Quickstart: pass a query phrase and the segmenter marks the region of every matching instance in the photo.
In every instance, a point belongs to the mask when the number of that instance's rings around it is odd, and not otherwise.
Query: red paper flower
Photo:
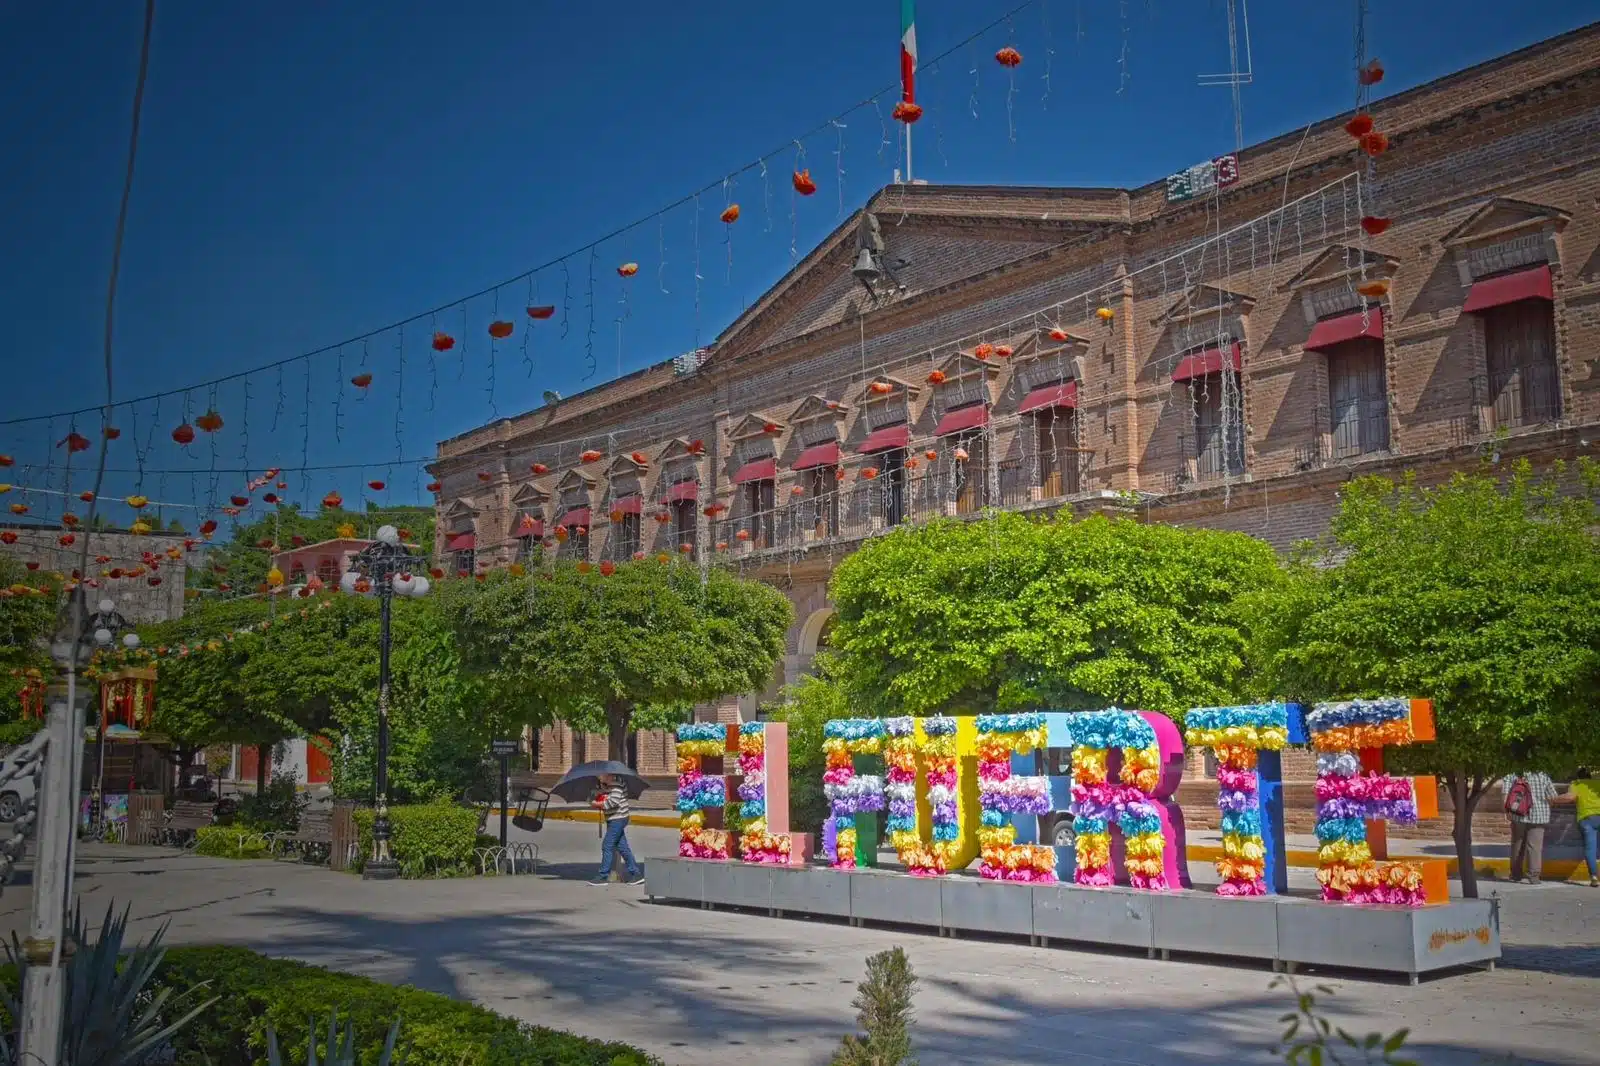
[[[624,278],[632,277],[638,273],[639,267],[637,263],[633,262],[628,262],[617,267],[617,273]]]
[[[915,103],[902,100],[896,104],[892,112],[893,118],[907,125],[913,124],[922,117],[924,110],[921,106]]]
[[[582,452],[580,456],[580,460],[585,463],[596,461],[602,458],[602,452],[593,449],[589,449]]]
[[[104,430],[104,435],[107,440],[114,440],[119,439],[121,432],[119,428],[107,426]]]
[[[15,461],[13,456],[6,454],[0,454],[0,468],[9,467],[13,466]]]
[[[1387,151],[1389,147],[1389,138],[1382,132],[1374,130],[1362,136],[1359,141],[1359,146],[1363,152],[1373,157],[1380,155]]]
[[[535,320],[547,320],[553,317],[556,309],[554,305],[538,305],[536,306],[529,306],[526,310],[528,317]]]
[[[426,491],[433,493],[437,493],[441,491],[442,487],[442,483],[436,481],[428,483],[425,487]]]
[[[817,186],[811,176],[808,168],[794,172],[792,178],[793,188],[800,196],[811,196],[817,192]]]
[[[1070,339],[1067,331],[1059,327],[1054,327],[1049,331],[1049,335],[1052,340],[1058,342],[1064,342]]]
[[[202,536],[207,538],[217,530],[217,521],[208,519],[199,526],[199,531]]]
[[[504,320],[497,320],[488,325],[488,332],[491,337],[495,339],[504,339],[512,335],[514,330],[514,326],[512,322]]]
[[[363,372],[352,377],[351,382],[353,386],[363,389],[367,387],[371,384],[373,377],[371,373]]]
[[[740,206],[736,203],[728,206],[722,211],[719,217],[722,222],[726,224],[731,224],[740,218]]]
[[[533,463],[530,468],[531,472],[536,475],[543,475],[549,473],[549,467],[541,463]]]
[[[1370,86],[1383,81],[1385,70],[1381,60],[1375,58],[1371,60],[1363,67],[1359,69],[1357,77],[1359,85]]]
[[[1391,221],[1388,217],[1366,216],[1361,219],[1361,227],[1368,235],[1375,236],[1379,235],[1386,231],[1391,225]]]
[[[91,442],[85,437],[75,432],[70,432],[67,436],[57,443],[57,447],[66,446],[71,453],[79,452],[87,450]]]
[[[248,506],[250,501],[248,496],[235,495],[230,497],[230,501],[233,506],[242,508]]]
[[[600,563],[599,567],[599,571],[602,576],[608,577],[613,575],[616,570],[616,564],[609,560],[605,560]]]
[[[181,445],[188,445],[194,441],[196,434],[194,428],[187,422],[177,427],[172,431],[171,436],[174,441]]]
[[[1345,130],[1351,136],[1358,139],[1369,133],[1373,128],[1373,121],[1370,115],[1363,112],[1357,114],[1345,124]]]
[[[79,494],[79,499],[84,502],[93,502],[96,498],[94,492],[86,490]]]
[[[207,433],[214,433],[223,428],[224,422],[219,413],[214,410],[210,410],[195,419],[195,426]]]
[[[336,491],[332,491],[325,495],[321,501],[323,508],[328,509],[338,509],[342,506],[343,500],[341,495]]]
[[[1009,69],[1014,69],[1022,63],[1022,55],[1013,47],[1007,46],[995,52],[995,59],[1000,65]]]
[[[447,351],[453,348],[455,344],[455,339],[448,334],[441,331],[436,331],[433,336],[432,341],[432,348],[436,351],[442,352]]]

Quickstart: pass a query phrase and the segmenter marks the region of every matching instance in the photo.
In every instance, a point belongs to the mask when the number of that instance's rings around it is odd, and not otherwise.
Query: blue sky
[[[617,373],[619,297],[628,295],[619,361],[627,372],[708,341],[789,267],[791,242],[803,253],[890,177],[898,155],[890,92],[802,142],[820,191],[791,210],[792,140],[897,80],[898,0],[817,0],[807,5],[481,2],[449,5],[415,2],[320,5],[160,4],[118,312],[116,375],[119,396],[151,394],[313,350],[445,303],[570,252],[703,186],[699,214],[700,300],[694,305],[694,206],[686,204],[602,244],[594,253],[593,333],[590,337],[588,250],[555,267],[538,275],[537,301],[571,308],[532,332],[531,375],[522,355],[528,282],[498,292],[500,311],[518,330],[495,354],[496,390],[485,389],[495,294],[449,309],[437,324],[459,338],[456,351],[430,361],[431,319],[370,341],[365,356],[375,381],[364,398],[346,383],[363,361],[361,343],[262,376],[223,386],[214,396],[227,427],[183,454],[167,436],[185,410],[182,396],[119,413],[113,469],[147,468],[142,490],[163,501],[208,497],[213,468],[348,464],[364,468],[294,477],[290,498],[314,500],[335,487],[353,501],[371,477],[390,482],[380,500],[411,503],[426,477],[393,460],[432,454],[436,440],[536,405],[544,388],[570,393]],[[1229,92],[1196,87],[1196,75],[1227,69],[1226,24],[1219,2],[1041,1],[920,75],[917,176],[935,182],[1137,186],[1233,147]],[[126,137],[142,5],[126,0],[85,20],[68,5],[7,5],[0,15],[0,133],[12,150],[0,175],[4,216],[0,314],[10,327],[1,420],[99,403],[101,310]],[[1352,103],[1353,5],[1258,3],[1250,15],[1256,83],[1243,89],[1246,144],[1301,127]],[[1391,93],[1583,24],[1598,6],[1459,1],[1373,5],[1369,51],[1385,61]],[[924,62],[1012,7],[993,0],[920,0],[917,23]],[[14,482],[72,427],[60,421],[0,427],[0,450],[17,456]],[[742,204],[729,259],[718,214],[728,199]],[[1011,80],[991,56],[1009,42],[1026,58]],[[741,167],[788,143],[762,177]],[[116,473],[105,491],[132,492],[138,476]],[[204,388],[187,397],[191,417],[212,402]],[[624,284],[614,267],[632,259],[642,270]],[[243,477],[218,475],[225,496]]]

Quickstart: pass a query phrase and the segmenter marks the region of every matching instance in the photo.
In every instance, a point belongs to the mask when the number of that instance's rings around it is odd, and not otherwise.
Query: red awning
[[[1023,414],[1038,410],[1057,407],[1076,408],[1078,400],[1078,385],[1076,380],[1069,380],[1065,382],[1039,387],[1030,391],[1018,407],[1018,413]]]
[[[611,510],[627,514],[637,515],[641,513],[641,496],[633,494],[617,498],[613,501]]]
[[[515,534],[516,537],[543,537],[543,521],[524,514],[520,521]]]
[[[870,433],[857,450],[861,454],[871,454],[884,451],[907,448],[909,441],[909,425],[902,423],[877,429]]]
[[[453,552],[475,550],[475,534],[470,532],[454,536],[447,542],[447,550]]]
[[[987,404],[978,403],[949,411],[941,418],[934,431],[935,436],[944,436],[985,426],[989,421]]]
[[[1344,342],[1364,338],[1382,340],[1384,336],[1382,311],[1380,307],[1370,307],[1363,311],[1356,311],[1318,321],[1314,326],[1304,348],[1309,351],[1324,351]]]
[[[774,457],[768,457],[743,464],[733,476],[733,483],[738,484],[748,482],[774,479],[776,474],[776,461]]]
[[[698,480],[687,480],[675,483],[669,486],[662,502],[667,503],[672,503],[698,500]]]
[[[1172,381],[1184,381],[1221,372],[1225,365],[1236,371],[1241,370],[1241,346],[1237,343],[1232,343],[1227,349],[1211,348],[1185,356],[1179,363],[1172,375]]]
[[[1525,300],[1536,299],[1553,302],[1553,285],[1550,267],[1546,264],[1530,269],[1473,282],[1462,310],[1466,313],[1477,313]]]
[[[589,508],[573,508],[562,515],[556,522],[557,528],[570,528],[581,527],[588,528],[591,524],[591,512]]]
[[[793,465],[794,470],[799,471],[821,467],[838,466],[840,459],[840,447],[838,441],[830,441],[825,443],[814,445],[803,450]]]

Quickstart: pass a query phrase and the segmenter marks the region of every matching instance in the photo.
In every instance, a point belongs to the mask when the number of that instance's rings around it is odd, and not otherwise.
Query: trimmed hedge
[[[405,878],[477,872],[474,863],[479,812],[444,801],[430,804],[395,806],[389,808],[392,853]],[[359,836],[358,854],[363,862],[372,851],[372,826],[375,815],[372,809],[361,808],[353,812]]]
[[[269,849],[265,837],[245,827],[212,825],[199,828],[196,832],[196,842],[195,853],[202,856],[236,859],[256,859],[269,857]]]
[[[241,947],[170,948],[156,980],[177,996],[207,982],[194,996],[219,999],[173,1040],[177,1065],[264,1063],[268,1022],[275,1027],[285,1063],[305,1062],[310,1021],[319,1018],[325,1032],[329,1011],[336,1010],[356,1027],[359,1062],[374,1062],[395,1019],[401,1022],[395,1057],[407,1066],[649,1066],[661,1066],[658,1059],[632,1046],[595,1040],[519,1022],[474,1005],[410,987],[400,987],[292,961],[266,957]]]

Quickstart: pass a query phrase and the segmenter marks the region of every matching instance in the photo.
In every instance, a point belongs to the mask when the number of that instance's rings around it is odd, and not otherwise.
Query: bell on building
[[[872,252],[865,248],[861,248],[858,253],[852,272],[853,276],[869,286],[880,278],[881,270]]]

